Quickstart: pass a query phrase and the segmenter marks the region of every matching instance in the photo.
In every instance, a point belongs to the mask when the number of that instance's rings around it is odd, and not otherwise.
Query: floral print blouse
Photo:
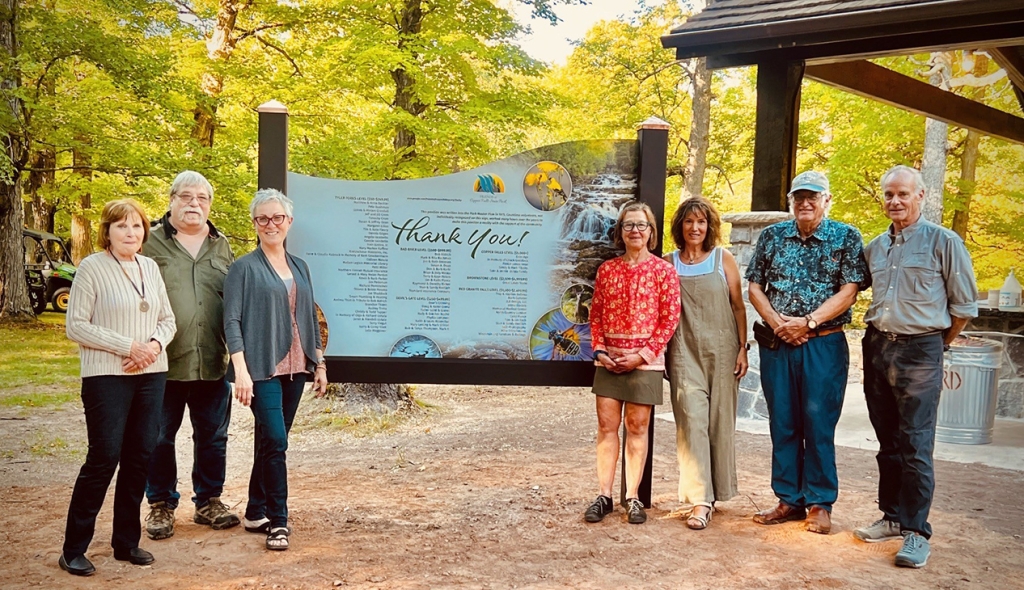
[[[630,265],[621,257],[606,261],[599,267],[596,279],[590,317],[593,347],[594,351],[604,350],[613,357],[636,352],[646,361],[637,369],[661,371],[665,368],[664,351],[675,330],[680,317],[680,285],[673,265],[654,254],[646,260],[636,265]]]

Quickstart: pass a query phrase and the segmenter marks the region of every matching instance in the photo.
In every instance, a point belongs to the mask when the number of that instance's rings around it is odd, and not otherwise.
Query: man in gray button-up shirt
[[[884,516],[873,524],[856,530],[854,535],[864,541],[875,542],[903,536],[903,546],[895,557],[896,566],[924,567],[930,553],[929,541],[932,531],[927,520],[934,489],[933,453],[937,410],[943,375],[943,350],[977,313],[977,293],[971,260],[961,237],[920,217],[925,191],[920,171],[897,165],[882,176],[885,212],[892,222],[888,231],[871,241],[864,251],[870,273],[872,300],[865,317],[868,328],[863,342],[864,388],[869,415],[879,442],[878,462],[880,470],[878,504]]]

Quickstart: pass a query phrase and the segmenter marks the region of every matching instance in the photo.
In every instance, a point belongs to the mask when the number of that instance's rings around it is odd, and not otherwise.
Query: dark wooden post
[[[787,190],[795,172],[797,139],[801,90],[804,67],[804,62],[769,61],[758,64],[757,88],[756,126],[751,211],[787,211]]]
[[[637,199],[649,205],[654,212],[659,239],[654,253],[660,256],[662,252],[664,219],[665,215],[664,211],[667,161],[668,133],[670,126],[667,122],[655,117],[651,117],[642,123],[638,131],[639,156],[638,161],[638,182]],[[648,451],[644,469],[638,490],[638,497],[647,509],[651,507],[652,487],[652,470],[654,446],[654,407],[652,407],[648,431]],[[621,466],[622,470],[620,502],[624,503],[626,498],[625,459],[625,445],[626,431],[623,425]]]
[[[258,189],[271,188],[279,190],[287,195],[288,147],[288,111],[286,106],[274,99],[258,106],[259,119],[258,130]]]

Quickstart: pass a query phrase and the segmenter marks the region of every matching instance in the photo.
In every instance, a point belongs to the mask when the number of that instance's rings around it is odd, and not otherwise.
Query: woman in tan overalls
[[[719,246],[720,218],[713,204],[703,197],[692,197],[680,205],[672,220],[671,233],[679,250],[670,253],[664,258],[675,266],[681,286],[681,320],[667,351],[667,368],[670,380],[672,406],[677,429],[677,452],[680,472],[679,501],[694,506],[687,515],[686,525],[691,529],[702,530],[710,523],[715,501],[729,501],[737,492],[734,440],[739,379],[745,375],[748,367],[747,323],[738,267],[732,253]]]

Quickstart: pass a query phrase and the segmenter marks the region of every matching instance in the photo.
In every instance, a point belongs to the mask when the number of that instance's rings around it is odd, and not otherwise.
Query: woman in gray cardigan
[[[305,385],[311,373],[316,394],[323,395],[328,384],[308,265],[285,250],[284,242],[293,219],[293,202],[277,190],[264,189],[257,192],[249,207],[260,245],[251,253],[240,258],[231,266],[224,285],[224,328],[234,372],[235,396],[244,406],[251,406],[256,425],[254,461],[249,486],[249,497],[243,524],[248,532],[267,533],[266,548],[272,550],[286,550],[289,545],[286,450],[287,438]]]

